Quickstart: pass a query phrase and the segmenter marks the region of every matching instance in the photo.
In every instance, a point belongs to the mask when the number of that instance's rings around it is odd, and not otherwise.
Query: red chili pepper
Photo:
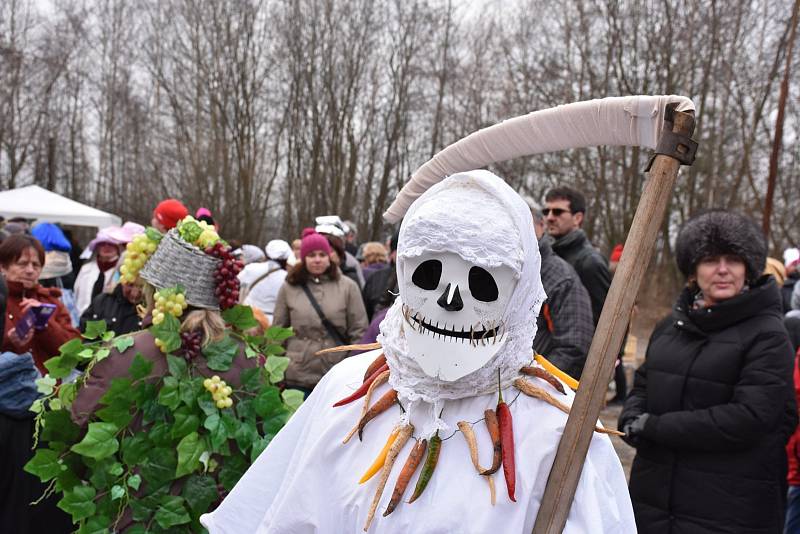
[[[511,501],[516,502],[515,495],[515,466],[513,429],[512,418],[509,407],[503,400],[499,382],[499,371],[498,378],[499,400],[496,409],[501,438],[503,470],[509,497]]]
[[[333,404],[333,408],[347,404],[364,396],[367,392],[371,383],[383,372],[389,369],[388,364],[385,364],[378,369],[355,391],[350,395]]]
[[[381,353],[368,367],[365,373],[364,378],[365,383],[374,373],[374,372],[385,364],[386,364],[386,357],[384,353]]]

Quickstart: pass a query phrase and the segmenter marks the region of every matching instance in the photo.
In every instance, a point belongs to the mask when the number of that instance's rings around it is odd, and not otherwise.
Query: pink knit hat
[[[314,232],[306,235],[302,239],[300,253],[301,259],[303,259],[310,253],[317,250],[321,250],[327,254],[331,254],[331,247],[327,239],[319,233]]]

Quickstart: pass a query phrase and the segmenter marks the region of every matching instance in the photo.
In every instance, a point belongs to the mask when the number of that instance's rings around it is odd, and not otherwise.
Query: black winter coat
[[[118,284],[112,293],[101,293],[95,297],[89,307],[85,310],[80,319],[80,330],[84,333],[87,321],[105,320],[109,330],[113,330],[117,335],[121,335],[137,331],[142,329],[142,322],[136,311],[136,306],[126,299],[122,291],[122,284]]]
[[[671,317],[659,323],[651,337],[645,363],[637,370],[634,385],[620,417],[620,427],[641,413],[651,414],[642,432],[630,478],[630,491],[639,532],[650,534],[671,533],[782,533],[787,470],[784,446],[798,422],[793,387],[793,356],[782,320],[780,295],[773,277],[763,277],[747,291],[715,306],[691,310],[692,294],[687,288],[678,299]]]

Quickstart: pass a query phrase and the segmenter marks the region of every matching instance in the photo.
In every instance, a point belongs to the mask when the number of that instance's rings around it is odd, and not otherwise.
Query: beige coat
[[[297,386],[310,389],[314,387],[324,374],[337,363],[346,357],[349,353],[343,353],[315,356],[315,351],[341,344],[330,337],[301,287],[284,283],[278,294],[275,306],[273,325],[294,328],[295,335],[287,340],[287,355],[290,359],[290,364],[285,374],[287,386]],[[361,338],[368,325],[366,313],[360,291],[356,283],[345,276],[340,276],[336,282],[324,275],[318,282],[310,281],[308,285],[324,314],[337,328],[350,343],[357,343]]]

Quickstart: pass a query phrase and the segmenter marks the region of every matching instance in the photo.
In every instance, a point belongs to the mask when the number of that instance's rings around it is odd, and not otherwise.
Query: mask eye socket
[[[417,286],[425,290],[436,290],[440,281],[442,270],[442,265],[440,261],[432,259],[422,262],[415,270],[412,276],[412,282]]]
[[[494,279],[490,273],[481,267],[474,266],[470,270],[468,275],[469,287],[471,293],[474,298],[483,302],[492,302],[498,299],[499,293],[497,285]]]

